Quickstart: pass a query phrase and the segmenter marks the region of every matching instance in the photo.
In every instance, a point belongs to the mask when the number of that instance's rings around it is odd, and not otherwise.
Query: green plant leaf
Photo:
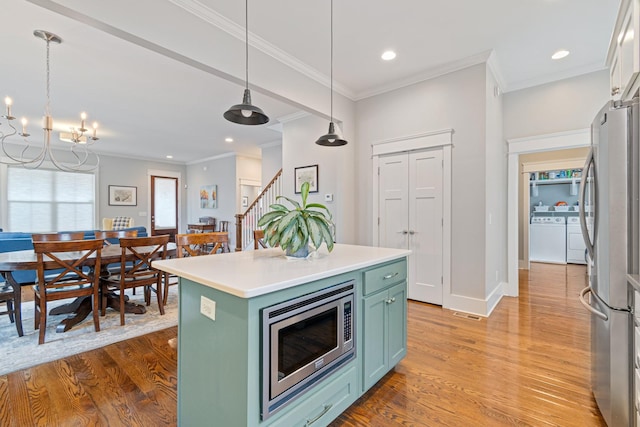
[[[279,245],[280,236],[278,232],[277,233],[277,228],[278,224],[276,223],[271,223],[265,230],[265,237],[269,245],[269,246],[274,247]]]
[[[296,233],[291,240],[291,241],[289,246],[292,253],[297,251],[301,248],[306,244],[307,244],[307,240],[303,238],[301,234],[300,233]]]
[[[296,201],[289,198],[285,196],[279,196],[275,199],[277,200],[281,199],[281,198],[286,200],[290,202],[295,208],[300,209],[300,204]]]
[[[298,228],[296,220],[290,222],[286,228],[281,232],[280,237],[280,246],[286,249],[289,245],[289,243],[292,239],[298,232]]]
[[[297,219],[299,229],[304,239],[308,239],[309,235],[309,232],[306,220],[304,214],[300,215]]]
[[[301,186],[301,192],[302,208],[304,209],[307,207],[306,204],[309,192],[309,183],[307,182],[303,182]]]
[[[322,209],[327,213],[326,215],[330,218],[332,218],[331,212],[323,205],[315,203],[307,205],[307,209],[311,208],[315,208]],[[309,210],[310,213],[314,213],[319,214],[325,216],[325,214],[321,212],[317,211]]]
[[[281,204],[271,204],[270,207],[271,210],[276,211],[281,211],[288,212],[289,210],[287,207]]]
[[[258,227],[262,227],[266,225],[272,221],[281,217],[286,214],[284,213],[286,212],[278,211],[273,211],[267,213],[260,218],[258,222]]]
[[[327,245],[327,248],[330,253],[333,250],[334,244],[332,236],[330,231],[326,223],[321,221],[317,223],[320,224],[320,227],[323,238]]]
[[[278,232],[281,233],[283,232],[285,228],[287,228],[292,221],[296,222],[296,217],[302,214],[299,210],[294,210],[289,212],[280,218],[279,224],[278,227]]]
[[[322,243],[323,239],[322,237],[322,233],[320,229],[320,225],[318,224],[318,220],[312,216],[309,216],[306,221],[309,231],[309,235],[316,249],[318,249]]]

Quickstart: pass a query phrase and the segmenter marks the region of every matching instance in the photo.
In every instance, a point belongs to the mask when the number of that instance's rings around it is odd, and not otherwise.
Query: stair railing
[[[263,214],[269,211],[269,206],[276,202],[276,198],[282,194],[282,182],[281,178],[282,172],[281,168],[266,186],[244,213],[235,215],[236,219],[236,251],[246,250],[253,240],[253,233],[257,226],[257,222]]]

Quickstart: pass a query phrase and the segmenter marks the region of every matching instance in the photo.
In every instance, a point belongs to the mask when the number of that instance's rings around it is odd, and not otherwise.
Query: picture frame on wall
[[[314,165],[299,167],[294,168],[295,192],[296,194],[300,194],[302,185],[305,181],[309,183],[309,193],[316,193],[319,191],[318,178],[318,164]]]
[[[213,209],[217,208],[217,185],[207,185],[201,186],[200,193],[200,208],[207,209]]]
[[[248,207],[249,202],[248,197],[249,196],[242,196],[242,202],[241,200],[242,207]]]
[[[111,206],[137,206],[137,187],[133,186],[122,186],[108,185],[108,191],[109,199],[108,204]]]

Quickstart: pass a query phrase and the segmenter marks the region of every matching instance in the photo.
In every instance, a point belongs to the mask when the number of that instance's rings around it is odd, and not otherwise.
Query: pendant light
[[[331,0],[330,19],[330,70],[330,92],[331,96],[330,107],[330,120],[328,133],[320,137],[315,143],[322,146],[330,146],[330,147],[347,145],[347,141],[341,138],[335,131],[335,126],[333,122],[333,0]]]
[[[249,88],[248,70],[249,66],[248,57],[249,59],[248,22],[248,0],[245,0],[245,42],[246,47],[245,58],[245,87],[243,99],[241,104],[234,105],[227,110],[224,114],[224,118],[232,122],[245,125],[259,125],[269,122],[269,117],[258,107],[251,104],[251,96]]]

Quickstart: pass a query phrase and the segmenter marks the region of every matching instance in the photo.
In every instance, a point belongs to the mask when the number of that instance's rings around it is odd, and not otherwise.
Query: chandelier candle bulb
[[[5,97],[6,110],[6,114],[5,118],[9,119],[7,120],[12,120],[11,112],[12,100],[9,96]]]
[[[26,136],[29,134],[26,131],[27,119],[23,117],[21,121],[22,127],[22,132],[21,136]]]
[[[93,122],[93,126],[92,124],[93,130],[92,139],[95,140],[99,139],[96,136],[98,125],[98,123],[97,122]]]
[[[87,130],[85,127],[85,121],[87,117],[86,113],[84,112],[82,112],[81,115],[81,126],[79,130],[82,132],[88,131]]]

